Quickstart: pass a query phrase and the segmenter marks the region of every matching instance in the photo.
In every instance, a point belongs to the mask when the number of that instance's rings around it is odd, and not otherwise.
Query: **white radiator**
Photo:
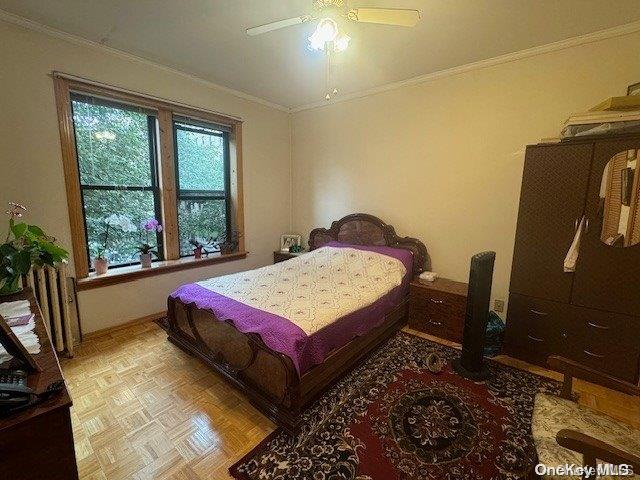
[[[74,353],[74,344],[80,342],[81,332],[78,317],[77,302],[74,279],[67,276],[67,263],[62,263],[55,267],[47,266],[32,269],[22,281],[33,290],[41,309],[45,325],[51,338],[56,351],[60,353],[65,352],[67,356],[72,357]]]

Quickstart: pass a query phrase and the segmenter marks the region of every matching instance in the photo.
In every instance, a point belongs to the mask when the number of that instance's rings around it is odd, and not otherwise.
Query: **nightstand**
[[[293,253],[277,251],[273,251],[273,264],[288,260],[289,259],[294,258],[302,254],[306,253],[306,251],[304,251],[297,253]]]
[[[441,338],[461,343],[465,318],[468,284],[438,277],[434,282],[423,282],[417,279],[413,280],[410,285],[409,308],[409,327]]]

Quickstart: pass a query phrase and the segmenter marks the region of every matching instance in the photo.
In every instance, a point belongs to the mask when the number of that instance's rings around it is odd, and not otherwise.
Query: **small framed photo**
[[[293,234],[285,234],[281,236],[280,245],[280,252],[289,252],[291,247],[299,247],[301,244],[301,236]]]
[[[627,91],[627,96],[635,95],[639,95],[640,93],[640,82],[633,84],[628,86]]]

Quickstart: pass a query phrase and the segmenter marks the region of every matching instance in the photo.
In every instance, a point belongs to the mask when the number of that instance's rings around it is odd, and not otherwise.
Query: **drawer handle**
[[[543,316],[547,316],[548,314],[548,313],[535,310],[531,309],[530,312],[537,315]]]
[[[597,323],[588,322],[588,325],[594,328],[606,330],[610,329],[610,327],[608,326],[596,324]]]
[[[527,335],[527,337],[531,340],[538,342],[544,342],[544,339],[538,338],[531,335]]]
[[[435,326],[442,326],[442,322],[430,320],[429,323]]]
[[[596,354],[587,350],[583,350],[584,353],[592,357],[599,358],[604,358],[604,355]]]
[[[442,304],[445,302],[442,300],[438,300],[431,298],[430,297],[430,301],[435,304]]]

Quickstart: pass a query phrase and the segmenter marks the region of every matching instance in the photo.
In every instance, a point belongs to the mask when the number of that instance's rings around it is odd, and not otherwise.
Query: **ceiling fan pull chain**
[[[335,96],[338,92],[336,85],[336,77],[337,65],[335,61],[334,52],[330,49],[326,49],[326,66],[325,95],[325,100],[330,100],[332,96]]]

